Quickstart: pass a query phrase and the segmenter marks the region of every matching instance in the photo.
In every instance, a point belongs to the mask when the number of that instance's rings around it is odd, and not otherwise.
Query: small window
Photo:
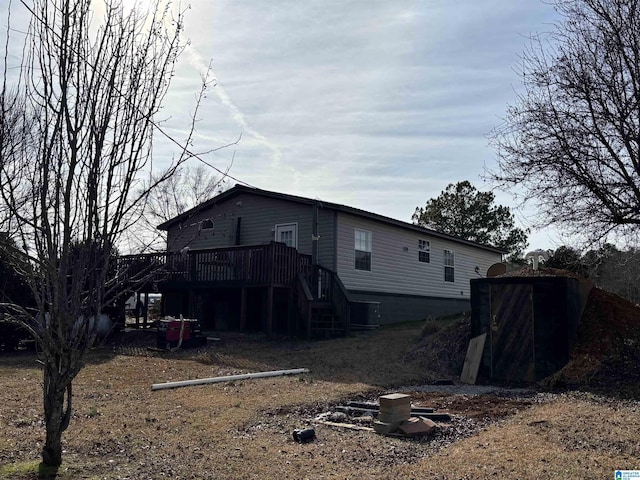
[[[419,239],[418,242],[418,258],[419,262],[430,263],[430,242],[425,240]]]
[[[455,255],[453,251],[448,250],[444,250],[444,282],[455,282],[455,275],[454,271],[455,267]]]
[[[213,221],[209,219],[205,219],[207,220],[203,220],[201,224],[201,229],[205,230],[206,229],[213,229],[214,227]]]
[[[355,269],[360,270],[371,271],[371,255],[372,235],[370,231],[355,229]]]
[[[275,227],[275,241],[283,243],[290,247],[297,248],[298,246],[297,242],[298,238],[298,223],[289,223],[287,224],[277,224]]]

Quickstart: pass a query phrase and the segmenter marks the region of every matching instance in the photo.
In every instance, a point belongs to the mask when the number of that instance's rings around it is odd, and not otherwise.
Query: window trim
[[[453,250],[445,249],[444,250],[443,264],[444,266],[444,281],[450,283],[455,283],[455,253]],[[450,271],[450,279],[448,279],[447,271]]]
[[[354,269],[360,271],[372,271],[372,233],[371,231],[359,228],[354,228]],[[358,252],[369,254],[365,255],[368,268],[362,268],[361,264],[359,268],[358,257]],[[365,245],[362,245],[361,238],[358,238],[358,233],[364,233]],[[364,249],[358,248],[359,247],[364,247]]]
[[[292,247],[298,249],[298,222],[288,222],[284,223],[276,224],[274,228],[274,233],[275,241],[280,242],[278,237],[278,233],[280,229],[286,231],[290,229],[292,232],[292,237],[293,243]]]
[[[430,254],[430,241],[423,239],[418,239],[418,261],[421,263],[431,263],[430,260],[431,259]],[[422,259],[426,257],[426,260]]]

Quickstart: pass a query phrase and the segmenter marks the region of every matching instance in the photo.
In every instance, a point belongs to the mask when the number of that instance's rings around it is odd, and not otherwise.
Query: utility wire
[[[153,127],[171,142],[178,146],[183,152],[189,155],[189,158],[194,158],[222,175],[222,180],[228,178],[249,187],[256,188],[247,182],[231,175],[226,171],[224,171],[202,158],[198,153],[193,152],[180,142],[168,133],[157,123],[151,118],[147,119]],[[26,4],[25,0],[20,0],[20,2],[32,15],[36,19],[55,36],[60,39],[56,31],[39,16],[35,12],[35,11]],[[75,54],[80,58],[96,73],[106,80],[106,77],[85,57],[76,50]],[[121,92],[116,85],[115,89],[123,99],[138,110],[140,114],[144,114],[134,102],[129,102],[128,97]],[[242,133],[239,138],[234,142],[212,149],[209,153],[218,151],[222,149],[227,148],[233,145],[237,145],[241,141]]]

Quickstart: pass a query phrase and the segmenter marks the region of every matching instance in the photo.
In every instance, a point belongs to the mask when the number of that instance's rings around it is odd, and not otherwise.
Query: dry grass
[[[407,440],[313,424],[312,417],[346,398],[372,399],[396,386],[425,383],[442,375],[426,369],[415,351],[421,342],[422,324],[409,324],[345,339],[310,342],[283,339],[267,341],[260,336],[227,336],[222,344],[171,355],[150,354],[143,346],[153,344],[153,338],[138,338],[125,346],[98,351],[76,381],[74,392],[74,417],[64,437],[65,461],[56,478],[115,479],[178,478],[182,479],[425,478],[610,478],[615,468],[637,468],[640,464],[638,404],[630,401],[609,400],[585,394],[550,396],[545,401],[524,401],[492,396],[470,398],[417,394],[414,398],[476,422],[482,429],[471,430],[452,443],[440,443],[435,439]],[[0,356],[0,479],[38,479],[37,466],[44,433],[41,409],[41,373],[33,355]],[[260,379],[151,392],[151,383],[308,366],[312,372],[303,376]],[[309,444],[296,444],[291,437],[292,429],[314,425],[318,438]]]
[[[479,435],[467,438],[414,465],[399,467],[397,472],[405,478],[520,478],[535,479],[562,478],[613,478],[614,469],[637,469],[640,450],[636,440],[640,423],[637,414],[637,405],[609,405],[592,398],[586,399],[579,395],[561,397],[522,411],[505,422],[493,425]]]

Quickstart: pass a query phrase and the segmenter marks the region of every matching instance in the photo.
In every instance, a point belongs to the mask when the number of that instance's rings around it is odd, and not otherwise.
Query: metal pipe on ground
[[[300,368],[298,369],[282,370],[261,372],[226,376],[182,381],[160,383],[151,385],[152,391],[198,385],[224,382],[257,378],[261,378],[308,373],[310,369],[304,368]]]

